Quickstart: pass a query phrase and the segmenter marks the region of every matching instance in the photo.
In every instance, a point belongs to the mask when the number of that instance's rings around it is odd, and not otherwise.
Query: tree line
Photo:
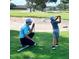
[[[46,2],[52,2],[56,3],[58,1],[56,0],[26,0],[26,7],[30,9],[30,13],[31,11],[35,11],[35,9],[38,10],[44,11],[44,10],[46,7]],[[61,10],[66,10],[67,9],[68,11],[69,5],[69,0],[61,0],[61,3],[57,6],[55,7],[58,8]],[[16,7],[12,2],[10,5],[11,10],[13,8],[11,7]]]

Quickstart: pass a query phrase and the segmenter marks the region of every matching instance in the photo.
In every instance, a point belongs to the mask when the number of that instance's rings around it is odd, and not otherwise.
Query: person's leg
[[[54,38],[53,37],[52,46],[55,46],[56,42],[56,39]]]
[[[54,38],[52,44],[52,49],[56,49],[55,46],[56,40]]]
[[[22,47],[26,47],[24,46],[29,45],[31,46],[35,44],[35,42],[34,41],[29,39],[25,37],[23,38],[20,39],[20,40]],[[28,35],[31,39],[34,35],[34,33],[31,33]]]
[[[35,44],[35,42],[34,41],[29,39],[25,37],[26,38],[21,38],[20,40],[22,47],[27,46],[25,45],[30,45],[31,46]],[[33,38],[34,34],[33,32],[27,35],[31,38]]]
[[[57,34],[54,30],[53,35],[53,42],[52,43],[54,47],[57,42],[56,39],[56,34]]]
[[[27,38],[24,39],[26,39],[26,43],[31,46],[33,46],[35,42],[34,41]]]
[[[52,44],[54,45],[52,45],[54,48],[58,46],[59,42],[59,30],[55,30],[54,32],[53,30],[53,43]]]
[[[53,32],[53,38],[52,45],[52,49],[55,49],[56,39],[55,32]]]
[[[27,35],[31,38],[34,38],[32,37],[36,34],[33,32]]]
[[[60,31],[56,32],[56,45],[60,44],[59,43],[59,32]]]
[[[26,48],[30,47],[29,46],[26,41],[25,38],[20,38],[20,42],[22,46],[22,48],[18,49],[17,52],[19,52],[25,49]]]
[[[55,47],[58,47],[59,45],[59,40],[57,38],[56,41]]]
[[[32,37],[36,34],[33,32],[27,35],[31,38],[34,38]],[[30,43],[28,44],[32,45],[36,45],[36,43],[32,40],[28,42]]]
[[[26,38],[22,38],[21,37],[20,42],[23,48],[24,47],[27,45],[28,45],[25,39]]]

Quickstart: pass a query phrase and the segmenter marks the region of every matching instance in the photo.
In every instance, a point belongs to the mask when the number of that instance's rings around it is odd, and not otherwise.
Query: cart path
[[[37,32],[52,32],[52,27],[50,23],[50,20],[47,18],[31,18],[33,19],[35,23],[35,27],[34,31]],[[19,31],[21,26],[24,24],[25,20],[24,18],[16,17],[10,17],[10,30],[18,30]],[[59,24],[60,30],[61,31],[68,31],[69,29],[69,21],[67,20],[62,20],[61,24]]]

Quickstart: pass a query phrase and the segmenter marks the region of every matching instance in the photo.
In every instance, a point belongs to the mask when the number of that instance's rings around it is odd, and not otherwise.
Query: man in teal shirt
[[[35,24],[34,22],[33,24],[31,30],[29,26],[31,25],[32,21],[29,17],[27,20],[26,18],[26,24],[23,26],[22,26],[19,34],[20,40],[22,47],[24,47],[28,45],[31,46],[33,46],[35,43],[32,39],[34,35],[34,32],[32,32],[34,28]]]

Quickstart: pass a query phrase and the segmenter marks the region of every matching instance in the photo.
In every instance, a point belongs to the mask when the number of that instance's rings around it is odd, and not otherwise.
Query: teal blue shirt
[[[22,25],[19,35],[20,38],[24,38],[29,32],[30,28],[29,25],[24,25],[23,27]]]

